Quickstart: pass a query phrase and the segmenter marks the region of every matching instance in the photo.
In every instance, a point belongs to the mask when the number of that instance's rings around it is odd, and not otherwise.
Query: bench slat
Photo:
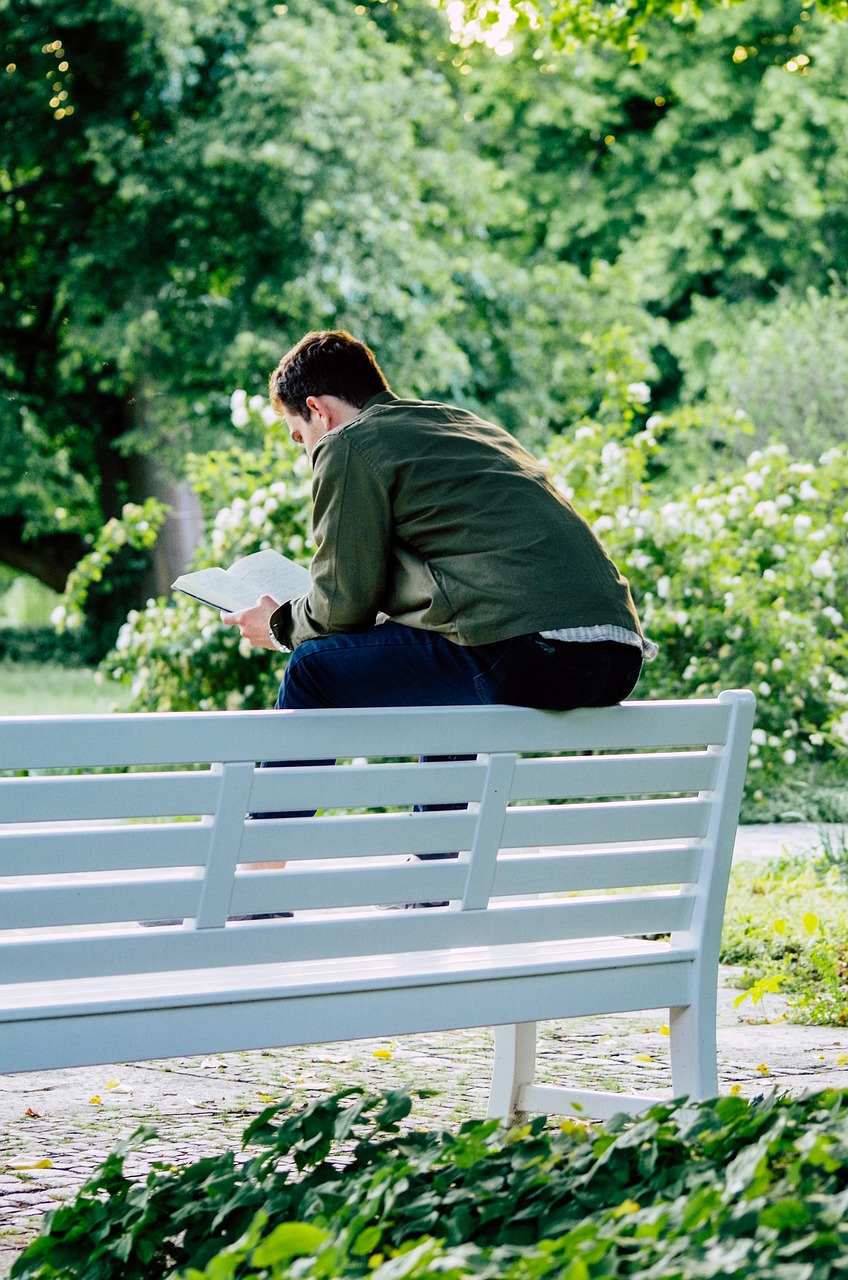
[[[409,813],[368,815],[330,816],[313,819],[258,820],[246,823],[242,844],[242,860],[254,862],[263,861],[417,854],[427,852],[449,852],[469,847],[474,837],[476,818],[474,812],[455,811],[446,813]]]
[[[687,928],[692,916],[694,894],[660,891],[652,894],[511,904],[498,903],[484,911],[427,910],[358,914],[329,914],[324,917],[229,925],[223,929],[151,929],[54,937],[48,948],[38,941],[0,940],[0,972],[7,983],[26,977],[38,981],[116,973],[167,972],[172,969],[207,968],[236,964],[367,955],[454,947],[525,943],[544,940],[645,934],[660,935]]]
[[[508,809],[504,826],[503,842],[509,846],[623,843],[628,840],[675,839],[690,837],[703,837],[706,833],[711,806],[707,800],[671,799],[656,801],[607,802],[600,806],[579,804],[515,807]]]
[[[512,798],[526,800],[549,798],[561,799],[675,793],[694,793],[715,788],[720,758],[707,752],[690,753],[653,753],[645,756],[619,755],[523,760],[518,762],[512,792]]]
[[[186,772],[58,777],[39,777],[24,779],[0,779],[0,810],[4,822],[49,821],[69,821],[189,815],[215,812],[221,782],[207,771]]]
[[[62,1066],[264,1048],[491,1025],[502,1017],[512,1021],[613,1012],[684,1004],[690,999],[692,958],[683,954],[653,961],[633,959],[609,974],[590,968],[566,972],[524,972],[502,978],[484,974],[463,981],[441,980],[435,973],[427,985],[318,995],[311,991],[294,996],[278,988],[264,991],[259,999],[206,1003],[200,998],[187,1006],[161,1010],[152,1019],[145,1009],[63,1018],[59,1035],[55,1016],[8,1021],[0,1046],[0,1071],[36,1069],[46,1060]]]
[[[554,713],[507,707],[445,707],[405,708],[403,716],[383,710],[315,710],[308,713],[271,711],[174,713],[123,713],[107,717],[77,716],[0,718],[0,770],[178,764],[232,760],[333,758],[343,742],[347,756],[442,755],[448,742],[453,754],[508,751],[529,752],[639,749],[720,745],[726,741],[733,703],[694,699],[686,702],[625,703],[615,707]],[[86,732],[86,723],[98,719],[97,737]]]
[[[249,807],[254,812],[408,806],[416,804],[476,802],[480,800],[486,775],[486,762],[421,763],[417,761],[405,763],[350,764],[320,769],[295,767],[275,770],[263,769],[255,772]]]
[[[5,831],[0,826],[0,876],[55,874],[60,867],[63,872],[125,870],[201,865],[206,861],[210,835],[208,826],[200,822],[126,825],[81,825],[76,829]]]
[[[499,858],[492,896],[596,890],[654,885],[695,883],[703,850],[697,845],[658,849],[596,850],[588,853],[548,850],[538,856],[528,853],[514,855],[502,853]]]
[[[150,1007],[182,1006],[198,994],[218,1004],[234,997],[252,998],[277,988],[291,995],[363,990],[374,991],[390,986],[419,986],[434,980],[457,982],[471,975],[499,978],[516,976],[532,971],[542,973],[598,972],[612,965],[621,969],[636,965],[663,965],[672,959],[695,958],[691,950],[672,948],[666,941],[608,938],[580,942],[557,940],[514,946],[494,945],[454,948],[449,955],[433,950],[356,958],[356,964],[340,967],[337,960],[327,959],[232,966],[225,969],[176,971],[164,976],[153,993],[147,975],[128,975],[120,989],[107,977],[51,982],[46,992],[44,982],[21,982],[0,987],[0,1009],[24,1020],[38,1010],[46,1015],[60,1017],[71,1012],[116,1011],[144,1004]]]

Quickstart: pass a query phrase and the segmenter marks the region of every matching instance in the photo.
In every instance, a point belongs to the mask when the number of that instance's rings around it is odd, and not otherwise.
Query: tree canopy
[[[699,20],[712,9],[743,5],[752,8],[752,0],[625,0],[613,3],[608,0],[448,0],[455,30],[466,40],[480,40],[495,45],[509,40],[511,33],[531,32],[539,47],[568,52],[594,42],[603,43],[627,51],[635,64],[644,61],[654,47],[653,39],[663,23],[688,24]],[[816,10],[839,21],[848,18],[848,0],[805,0],[804,11]]]
[[[459,108],[461,74],[440,53],[449,47],[444,19],[422,0],[402,18],[386,9],[382,23],[344,0],[296,0],[267,9],[216,0],[86,0],[20,0],[2,12],[5,71],[0,72],[2,153],[0,216],[7,268],[0,297],[0,422],[6,474],[0,517],[0,558],[59,585],[90,534],[128,498],[144,497],[150,482],[145,462],[211,445],[228,427],[228,395],[236,384],[257,390],[287,345],[315,326],[345,324],[375,344],[399,389],[489,406],[513,428],[526,419],[542,435],[583,409],[597,392],[591,355],[581,355],[579,334],[628,315],[646,331],[639,308],[555,257],[525,263],[507,251],[523,206],[482,153]]]
[[[781,292],[825,294],[848,258],[844,194],[848,164],[848,29],[795,0],[769,0],[695,10],[667,5],[503,4],[477,44],[462,23],[486,5],[438,8],[428,0],[296,0],[268,6],[221,0],[0,0],[0,230],[4,255],[0,293],[0,560],[59,587],[105,520],[155,489],[154,463],[180,468],[186,452],[231,442],[229,397],[235,386],[257,395],[282,351],[311,327],[346,325],[374,345],[396,390],[460,401],[538,444],[598,407],[611,372],[651,386],[653,408],[671,405],[684,384],[710,395],[710,331],[727,328],[728,308],[755,328]],[[549,51],[578,37],[580,16],[642,23],[651,56],[639,64],[630,41],[582,43],[568,59]]]

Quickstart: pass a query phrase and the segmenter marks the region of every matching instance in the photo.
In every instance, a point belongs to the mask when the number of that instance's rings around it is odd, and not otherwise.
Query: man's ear
[[[313,413],[317,413],[322,417],[322,406],[320,397],[308,396],[305,403],[310,417],[310,419]]]

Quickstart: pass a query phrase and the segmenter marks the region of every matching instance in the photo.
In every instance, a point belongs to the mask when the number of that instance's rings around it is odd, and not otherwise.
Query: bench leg
[[[671,1009],[669,1022],[673,1089],[676,1097],[687,1096],[694,1101],[718,1096],[716,1025],[717,1010],[715,991],[709,996],[702,996],[690,1005]]]
[[[517,1105],[521,1086],[532,1085],[535,1073],[536,1039],[536,1022],[522,1023],[494,1027],[494,1062],[487,1117],[512,1122],[519,1116]]]

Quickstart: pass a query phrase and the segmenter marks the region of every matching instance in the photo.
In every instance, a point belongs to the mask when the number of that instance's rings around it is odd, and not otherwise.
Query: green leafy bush
[[[65,666],[84,666],[90,659],[87,637],[82,633],[57,637],[54,626],[30,626],[26,627],[0,627],[0,662],[21,663],[61,663]]]
[[[798,456],[812,456],[836,445],[848,445],[848,418],[845,407],[848,394],[848,292],[844,284],[834,282],[826,294],[811,287],[800,299],[784,289],[772,303],[754,307],[697,298],[692,317],[675,330],[673,343],[686,371],[685,389],[687,396],[703,396],[742,407],[752,423],[752,445],[764,447],[775,441],[786,445]]]
[[[661,1104],[634,1122],[620,1116],[601,1126],[568,1121],[547,1129],[542,1118],[507,1132],[494,1121],[468,1121],[456,1132],[400,1129],[412,1106],[406,1094],[366,1097],[352,1089],[295,1112],[271,1107],[247,1127],[244,1142],[256,1153],[240,1164],[230,1151],[181,1168],[156,1164],[144,1183],[129,1180],[122,1169],[133,1140],[114,1152],[74,1201],[48,1214],[42,1233],[13,1264],[12,1280],[161,1280],[168,1275],[193,1280],[359,1277],[393,1280],[428,1276],[579,1280],[632,1276],[668,1280],[722,1277],[726,1280],[821,1280],[843,1274],[848,1235],[848,1097],[833,1090],[801,1100],[724,1098],[694,1105]]]
[[[743,984],[750,988],[769,983],[768,989],[788,995],[787,1016],[793,1021],[806,1024],[848,1025],[848,907],[842,863],[808,857],[774,862],[741,864],[732,873],[723,927],[721,962],[744,965]]]
[[[638,691],[650,697],[705,696],[730,687],[751,687],[759,697],[748,783],[755,794],[800,759],[846,758],[848,748],[848,636],[841,608],[848,596],[848,448],[832,448],[815,463],[795,460],[783,445],[753,452],[745,463],[717,479],[691,482],[671,497],[650,483],[663,451],[686,447],[686,434],[703,426],[704,416],[650,417],[643,431],[617,428],[615,420],[586,422],[548,449],[553,481],[589,520],[630,579],[645,632],[660,645],[660,658],[646,668]]]
[[[276,651],[252,649],[235,628],[221,624],[219,612],[179,594],[170,599],[151,600],[143,611],[131,611],[103,668],[110,677],[132,686],[132,710],[256,709],[272,706],[284,670],[285,657]],[[207,526],[207,537],[195,556],[193,568],[224,564],[270,546],[307,563],[314,548],[309,540],[311,474],[305,454],[280,430],[268,434],[262,447],[244,450],[233,448],[189,458],[189,477],[200,499]],[[238,393],[233,397],[233,419],[240,428],[261,428],[263,399]]]

